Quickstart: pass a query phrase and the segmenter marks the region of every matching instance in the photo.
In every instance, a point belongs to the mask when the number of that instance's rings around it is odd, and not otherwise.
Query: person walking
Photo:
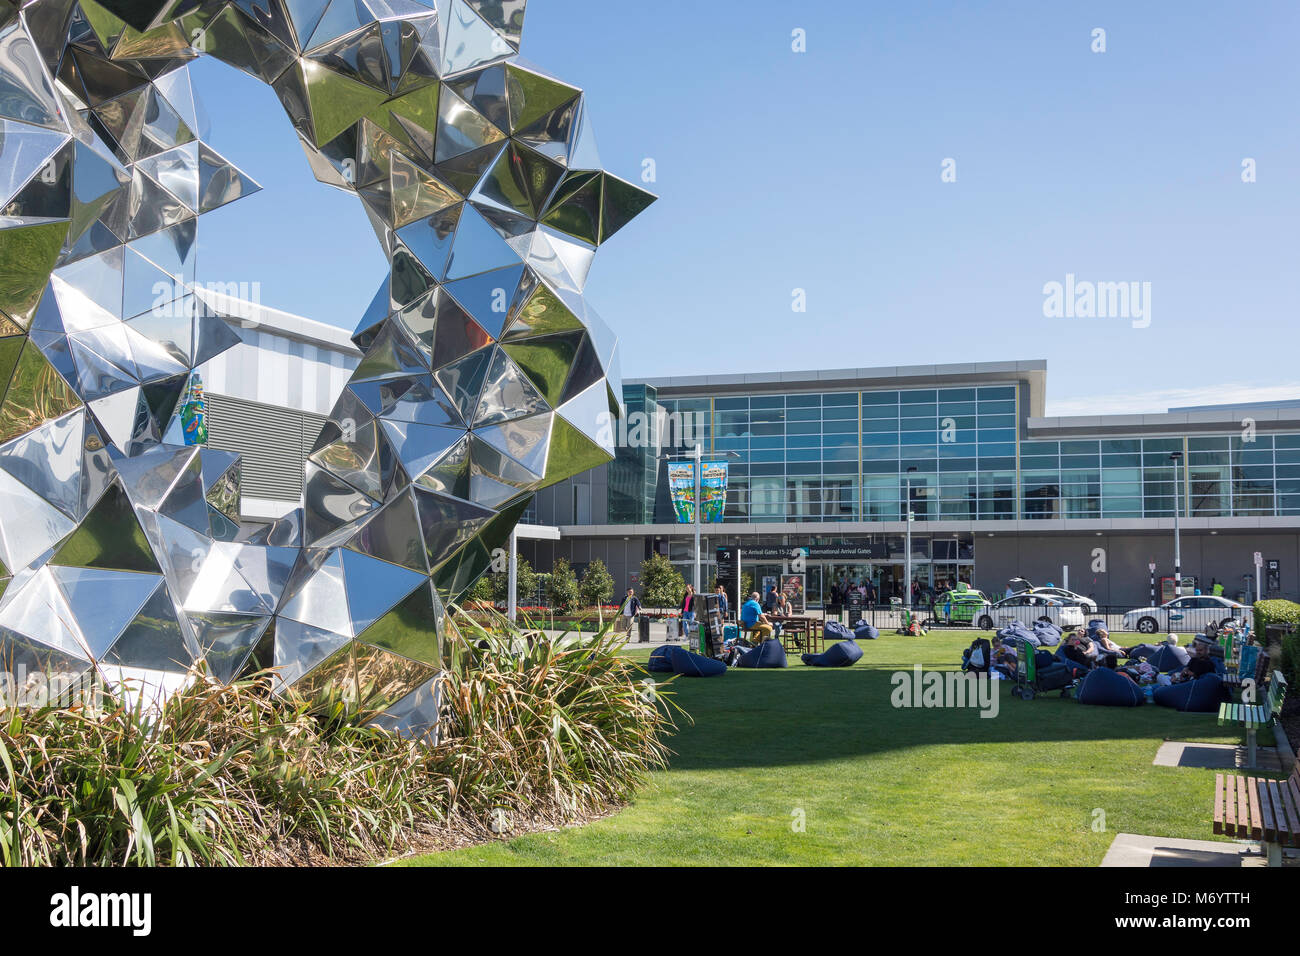
[[[693,604],[695,593],[693,585],[689,584],[686,587],[685,597],[682,609],[682,618],[684,626],[693,626],[695,622],[695,617]]]
[[[634,622],[639,613],[641,605],[637,597],[633,588],[628,588],[626,594],[624,601],[621,607],[621,611],[623,618],[623,631],[630,633]]]

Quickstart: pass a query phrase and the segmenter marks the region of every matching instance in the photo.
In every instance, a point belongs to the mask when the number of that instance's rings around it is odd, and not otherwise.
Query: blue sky
[[[1164,410],[1169,405],[1300,396],[1294,348],[1300,271],[1300,60],[1295,53],[1300,4],[1289,2],[1198,3],[890,2],[611,3],[594,0],[530,0],[523,56],[586,91],[606,169],[639,181],[646,157],[654,160],[659,201],[601,250],[587,288],[588,299],[620,335],[625,377],[1047,358],[1049,414]],[[204,217],[200,235],[200,281],[260,281],[262,303],[352,328],[385,273],[385,260],[356,198],[317,183],[271,89],[213,60],[193,67],[216,147],[265,186],[264,192]],[[1150,325],[1141,329],[1125,318],[1046,318],[1043,287],[1069,274],[1079,281],[1150,283]],[[1241,182],[1245,158],[1255,160],[1257,182]],[[1094,28],[1105,29],[1106,52],[1092,52]],[[955,160],[956,182],[941,182],[942,163]],[[791,50],[794,29],[806,34],[806,53]],[[806,312],[791,310],[795,289],[805,290]]]

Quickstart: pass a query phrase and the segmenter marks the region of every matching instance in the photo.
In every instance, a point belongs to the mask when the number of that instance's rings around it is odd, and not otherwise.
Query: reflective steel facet
[[[608,417],[617,409],[616,341],[580,296],[597,247],[654,199],[601,170],[581,92],[518,59],[526,0],[188,0],[183,4],[44,0],[0,12],[0,339],[0,655],[76,673],[91,667],[153,699],[172,691],[200,657],[221,681],[254,666],[276,666],[282,684],[310,692],[331,683],[389,708],[378,724],[423,739],[436,732],[441,670],[455,652],[444,607],[485,571],[534,491],[610,457]],[[195,285],[198,218],[261,187],[205,142],[186,61],[205,52],[273,86],[319,180],[357,193],[391,266],[354,336],[364,355],[309,455],[301,508],[263,528],[241,525],[239,459],[214,449],[168,444],[192,370],[241,340]]]

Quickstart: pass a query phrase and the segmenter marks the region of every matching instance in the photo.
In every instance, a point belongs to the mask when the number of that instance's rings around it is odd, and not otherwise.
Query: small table
[[[769,615],[772,621],[781,625],[780,639],[783,647],[787,652],[820,653],[824,650],[824,639],[821,620],[813,617],[797,616],[780,617]]]

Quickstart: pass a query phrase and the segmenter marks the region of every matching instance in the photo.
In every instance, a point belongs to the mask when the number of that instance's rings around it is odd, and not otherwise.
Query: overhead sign
[[[847,561],[882,560],[889,556],[885,543],[869,542],[851,542],[842,544],[779,545],[763,544],[723,545],[718,548],[720,557],[725,549],[731,555],[737,549],[742,550],[745,561],[780,561],[795,558],[797,552],[810,559],[825,559]]]

